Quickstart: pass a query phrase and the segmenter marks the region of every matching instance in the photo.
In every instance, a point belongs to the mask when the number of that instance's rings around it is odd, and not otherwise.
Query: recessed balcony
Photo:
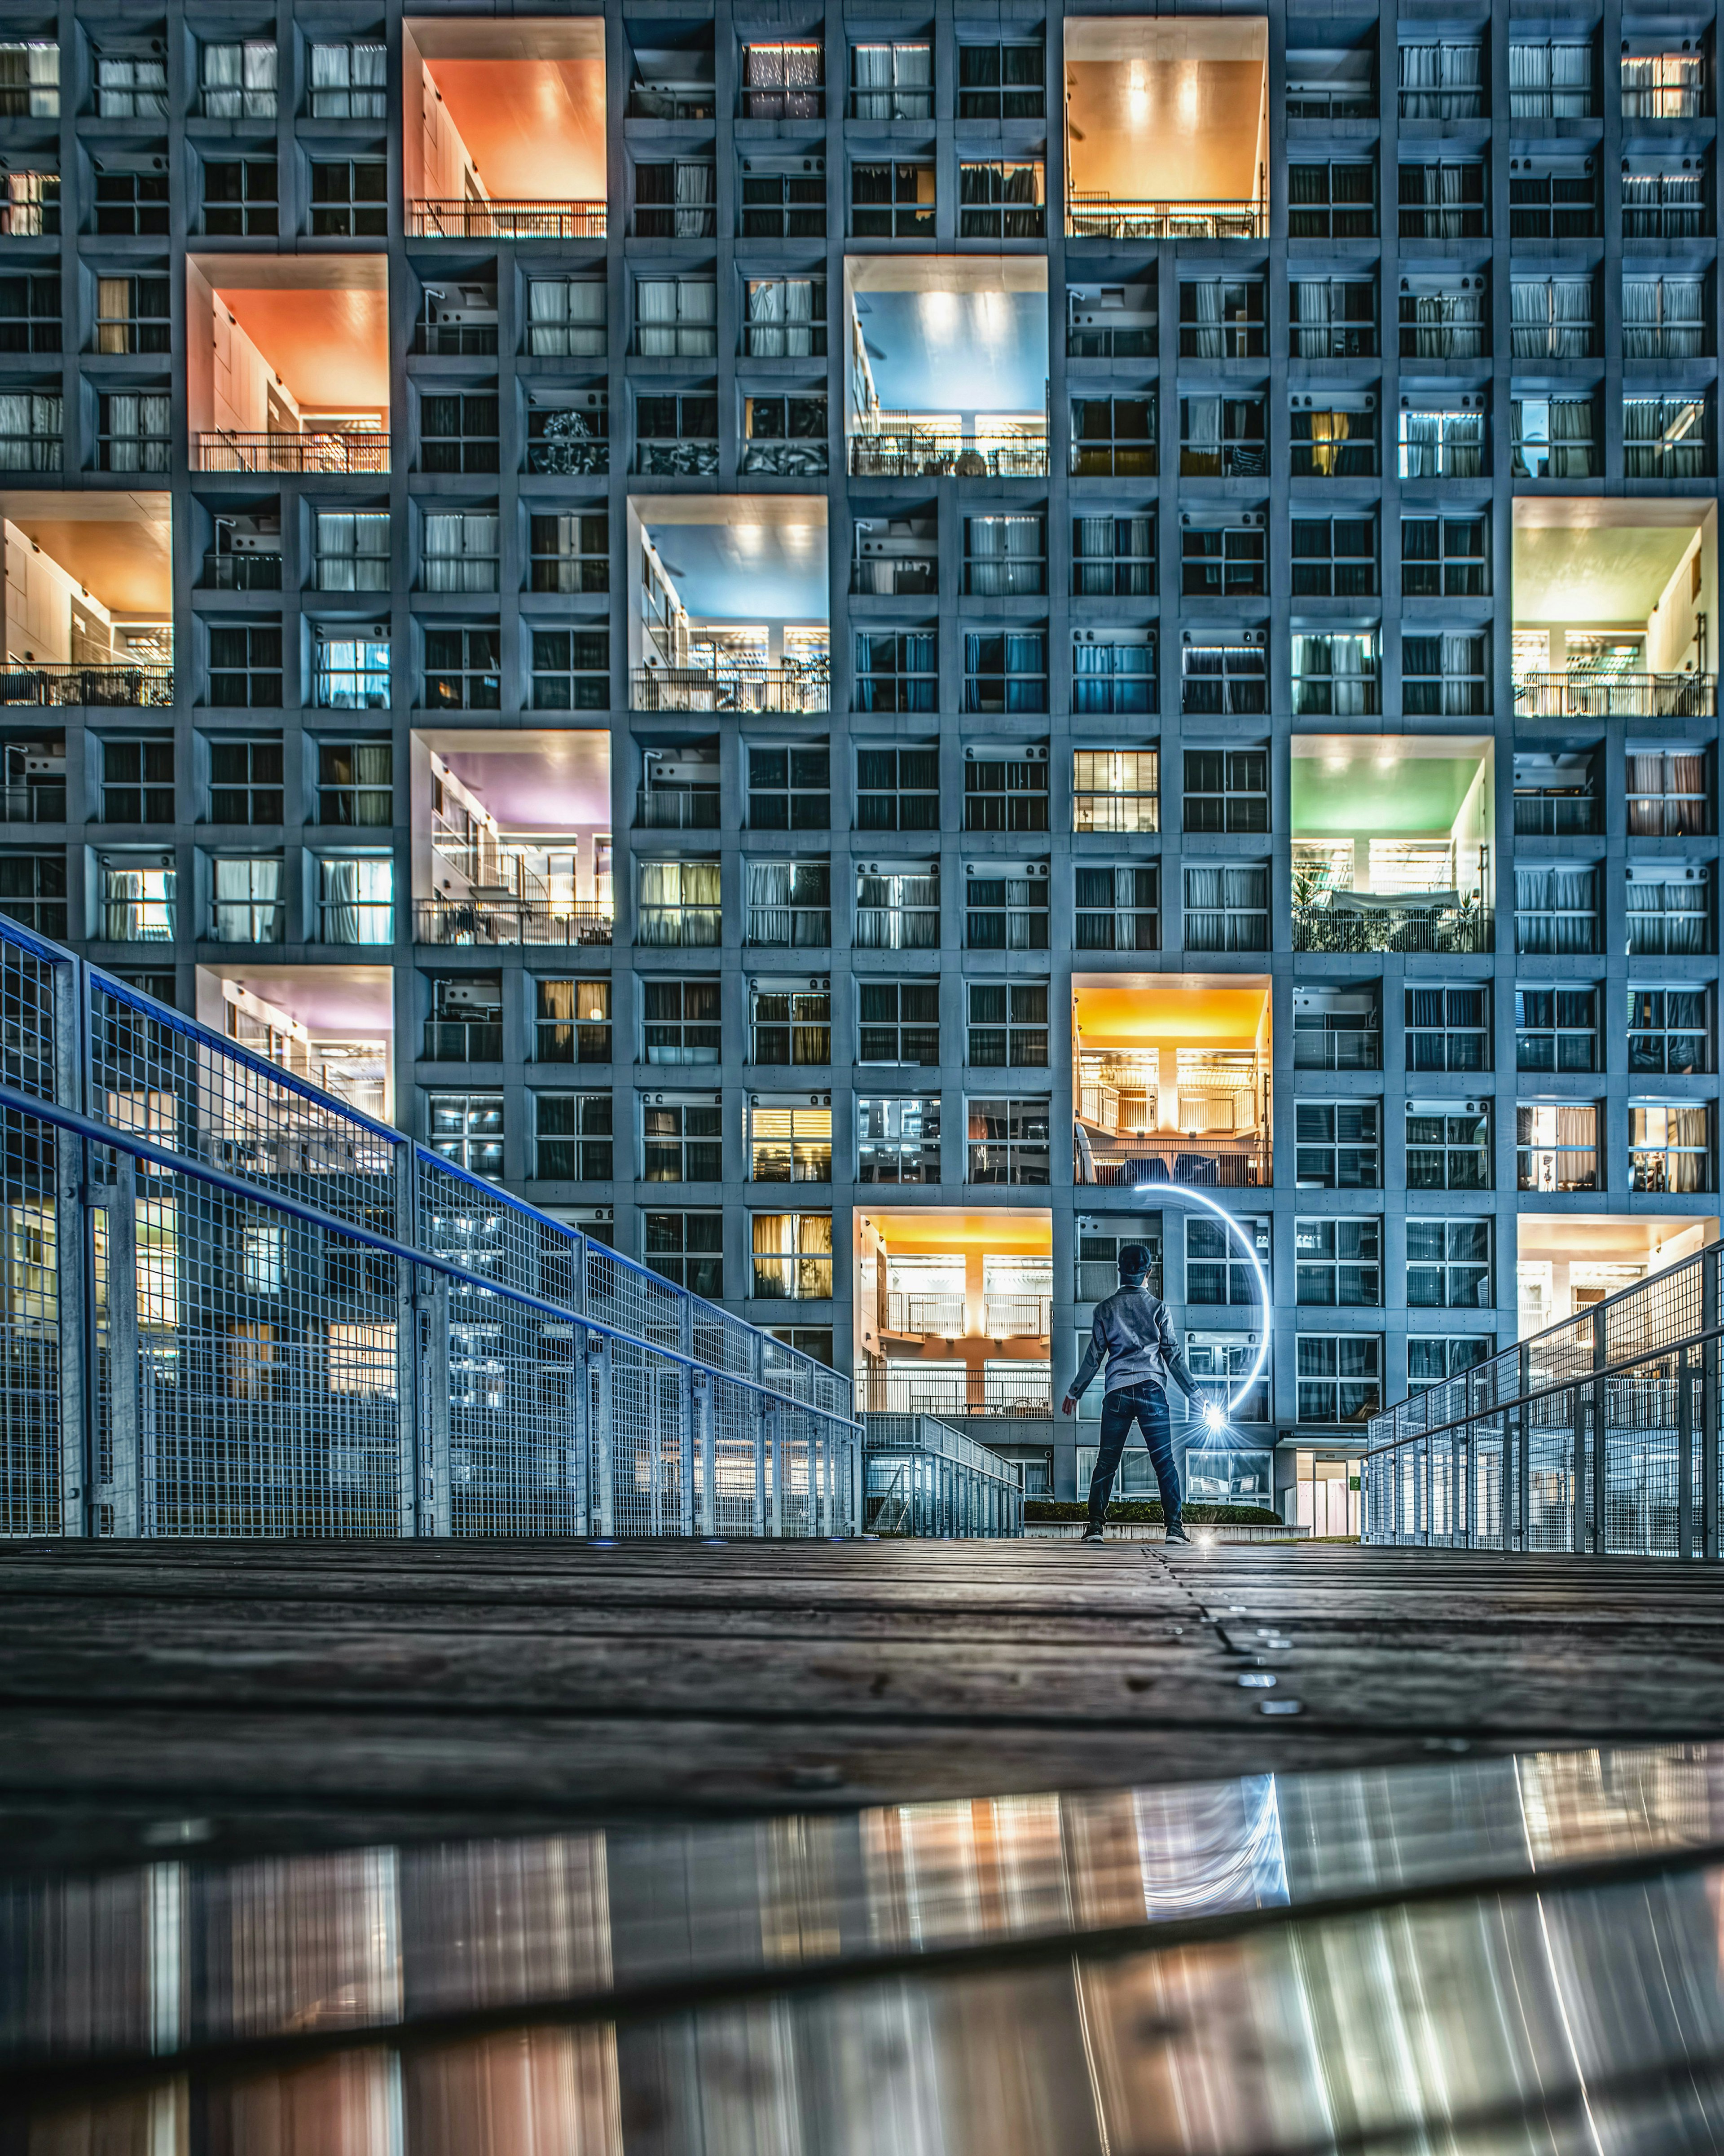
[[[1075,1182],[1115,1188],[1167,1184],[1233,1188],[1268,1187],[1273,1178],[1269,1114],[1270,1062],[1269,983],[1253,977],[1212,979],[1198,976],[1090,975],[1073,979]]]
[[[1050,1215],[1039,1209],[957,1211],[936,1208],[857,1214],[854,1329],[859,1406],[875,1412],[926,1413],[950,1418],[1044,1419],[1051,1414],[1050,1347],[1053,1289]]]
[[[5,665],[0,669],[0,704],[14,706],[157,707],[172,705],[174,696],[170,505],[166,495],[0,492],[0,529],[5,551]]]

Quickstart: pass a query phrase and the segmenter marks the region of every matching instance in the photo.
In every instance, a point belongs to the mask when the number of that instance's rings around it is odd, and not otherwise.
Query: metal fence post
[[[614,1536],[615,1528],[612,1347],[608,1334],[587,1332],[587,1361],[586,1376],[590,1405],[592,1470],[595,1481],[598,1532],[605,1539]]]
[[[1708,1559],[1716,1559],[1720,1553],[1719,1491],[1719,1342],[1716,1337],[1720,1308],[1719,1269],[1724,1250],[1716,1245],[1703,1255],[1701,1271],[1702,1291],[1701,1406],[1701,1497],[1702,1554]]]
[[[699,1460],[700,1532],[710,1537],[716,1534],[714,1397],[711,1375],[702,1369],[693,1373],[690,1393],[696,1432],[695,1450]]]
[[[1593,1553],[1607,1553],[1609,1540],[1607,1511],[1608,1472],[1608,1381],[1601,1377],[1594,1380],[1591,1388]],[[1594,1369],[1603,1370],[1608,1367],[1607,1320],[1604,1307],[1598,1306],[1593,1313]]]
[[[117,1150],[113,1153],[114,1178],[106,1198],[106,1301],[108,1370],[108,1434],[111,1462],[110,1496],[114,1534],[123,1537],[146,1536],[155,1522],[146,1486],[141,1438],[141,1394],[146,1378],[141,1367],[136,1287],[136,1178],[134,1157]]]
[[[1694,1527],[1693,1489],[1694,1460],[1692,1408],[1692,1380],[1690,1353],[1686,1344],[1675,1352],[1677,1383],[1677,1536],[1679,1557],[1686,1560],[1693,1556]]]
[[[687,1365],[679,1378],[677,1388],[680,1408],[678,1438],[679,1460],[679,1532],[686,1537],[694,1535],[696,1514],[695,1484],[695,1464],[700,1455],[695,1394],[696,1373]],[[679,1344],[681,1353],[692,1360],[693,1340],[692,1301],[685,1296],[679,1302]]]
[[[69,1131],[45,1134],[54,1147],[54,1257],[60,1417],[60,1529],[65,1536],[78,1537],[94,1532],[97,1451],[92,1253],[86,1143]],[[90,1030],[87,977],[83,964],[74,961],[54,969],[52,1016],[54,1056],[54,1099],[59,1105],[87,1113],[85,1078]],[[136,1517],[127,1528],[111,1524],[111,1533],[137,1533]]]
[[[835,1432],[829,1419],[823,1415],[818,1421],[818,1448],[821,1466],[821,1494],[820,1515],[821,1532],[829,1537],[834,1532],[834,1485],[835,1465]]]
[[[783,1483],[784,1451],[782,1426],[783,1416],[780,1407],[775,1402],[768,1409],[767,1424],[770,1444],[770,1534],[772,1538],[782,1538],[784,1529]]]
[[[425,1473],[421,1460],[420,1354],[418,1267],[396,1260],[396,1404],[398,1514],[401,1534],[407,1538],[432,1532],[425,1514]],[[398,1242],[417,1248],[417,1150],[409,1140],[393,1147],[393,1171],[395,1185],[394,1235]]]
[[[1518,1413],[1515,1419],[1517,1435],[1515,1488],[1515,1548],[1524,1553],[1529,1546],[1530,1530],[1531,1480],[1530,1452],[1531,1410],[1526,1396],[1530,1389],[1530,1349],[1523,1344],[1517,1357],[1518,1387],[1521,1396]]]
[[[424,1412],[423,1421],[424,1453],[421,1463],[423,1532],[444,1538],[452,1534],[450,1348],[449,1282],[445,1276],[437,1272],[422,1301],[426,1328],[423,1362]]]

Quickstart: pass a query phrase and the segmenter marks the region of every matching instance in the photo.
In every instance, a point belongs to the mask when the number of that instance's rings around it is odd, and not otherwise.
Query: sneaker
[[[1169,1543],[1189,1544],[1190,1538],[1184,1531],[1182,1524],[1177,1520],[1166,1527],[1164,1540]]]
[[[1102,1527],[1091,1524],[1087,1526],[1080,1539],[1084,1543],[1101,1543],[1105,1538]]]

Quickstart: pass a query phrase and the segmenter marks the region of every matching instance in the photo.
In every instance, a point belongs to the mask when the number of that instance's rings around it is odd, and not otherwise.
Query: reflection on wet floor
[[[19,1878],[0,1887],[0,2048],[11,2071],[0,2147],[49,2156],[190,2156],[204,2148],[238,2156],[627,2155],[951,2156],[1438,2147],[1459,2152],[1676,2149],[1724,2147],[1723,1748],[1535,1754],[1378,1773],[1254,1778],[1223,1784],[924,1804],[762,1821],[349,1851],[232,1863],[172,1860],[93,1880]]]

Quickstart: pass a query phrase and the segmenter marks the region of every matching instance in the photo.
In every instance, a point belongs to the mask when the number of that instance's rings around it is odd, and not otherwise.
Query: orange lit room
[[[470,237],[502,233],[497,215],[511,204],[559,204],[599,213],[590,236],[603,237],[606,194],[606,95],[603,19],[594,18],[554,19],[408,18],[403,27],[405,189],[425,230]],[[552,236],[583,236],[577,229]]]

